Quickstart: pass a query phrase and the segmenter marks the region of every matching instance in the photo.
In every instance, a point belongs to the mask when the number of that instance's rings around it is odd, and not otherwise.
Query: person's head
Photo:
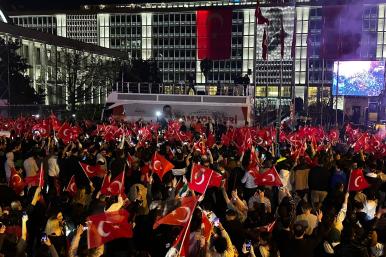
[[[45,231],[46,234],[52,236],[59,236],[61,233],[60,223],[56,216],[53,216],[48,219],[46,224]]]
[[[304,235],[306,230],[307,226],[305,221],[299,221],[295,223],[294,226],[293,231],[294,229],[294,234],[295,238],[299,239],[303,238]]]
[[[15,201],[11,202],[11,209],[14,211],[20,211],[22,210],[22,206],[20,201]]]
[[[213,241],[213,245],[214,249],[217,253],[222,254],[226,251],[227,247],[227,242],[225,238],[221,236],[217,236],[219,237],[215,237]]]
[[[312,208],[310,204],[306,201],[302,200],[300,203],[300,207],[303,214],[305,214],[310,213]]]
[[[268,232],[262,232],[261,234],[260,232],[259,240],[259,244],[263,246],[264,246],[268,245],[271,240],[271,234]]]
[[[227,221],[229,221],[236,220],[237,216],[236,210],[235,212],[233,209],[227,209],[226,212],[225,217]]]

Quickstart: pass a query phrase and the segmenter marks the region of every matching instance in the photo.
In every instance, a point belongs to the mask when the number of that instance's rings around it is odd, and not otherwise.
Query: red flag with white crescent
[[[106,171],[98,165],[90,165],[80,162],[79,163],[80,165],[85,174],[88,178],[91,178],[97,176],[104,176],[106,173]]]
[[[11,168],[11,176],[9,182],[9,186],[18,194],[20,194],[23,190],[25,186],[25,184],[22,178],[15,168]]]
[[[188,222],[192,215],[197,203],[197,198],[195,197],[185,197],[183,198],[182,199],[181,206],[177,208],[173,211],[165,216],[156,221],[154,225],[153,224],[153,229],[155,229],[160,225],[162,224],[173,225],[183,226],[188,223]]]
[[[133,228],[132,224],[128,223],[129,213],[124,209],[120,209],[122,210],[112,212],[108,212],[92,215],[87,218],[87,224],[88,228],[87,233],[88,247],[89,249],[98,247],[103,244],[118,238],[131,238],[133,235]]]
[[[164,157],[156,152],[153,157],[152,160],[151,165],[153,172],[157,174],[160,177],[161,181],[163,177],[166,173],[174,168],[174,165],[171,163]]]
[[[124,171],[123,171],[118,175],[112,180],[107,175],[103,181],[102,186],[100,192],[105,195],[120,195],[124,193]]]
[[[260,174],[260,175],[258,179],[258,185],[273,186],[283,186],[280,177],[277,172],[275,167],[273,167]]]
[[[78,190],[75,180],[75,176],[73,175],[70,180],[68,185],[65,190],[67,192],[71,195],[74,196]]]
[[[368,187],[369,187],[369,185],[365,178],[363,174],[363,170],[361,169],[355,169],[354,171],[353,169],[350,175],[348,187],[348,191],[360,191]]]
[[[214,172],[214,171],[201,165],[194,165],[192,169],[191,181],[190,181],[188,185],[190,189],[195,191],[201,194],[204,194],[209,185],[211,177]]]

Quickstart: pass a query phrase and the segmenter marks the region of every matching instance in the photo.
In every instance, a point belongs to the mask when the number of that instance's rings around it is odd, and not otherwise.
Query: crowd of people
[[[267,143],[266,132],[271,130],[244,128],[235,134],[236,128],[212,122],[186,125],[182,120],[161,120],[159,124],[147,124],[141,121],[131,124],[122,122],[111,125],[78,123],[75,137],[67,138],[69,132],[60,130],[65,126],[75,133],[72,125],[53,126],[47,135],[33,133],[17,136],[13,130],[9,136],[0,139],[1,176],[0,195],[0,256],[49,256],[58,257],[93,256],[119,257],[128,256],[185,256],[314,257],[372,257],[385,256],[386,225],[385,184],[385,155],[364,146],[359,148],[347,138],[353,128],[341,130],[338,136],[297,139],[287,137],[295,132],[287,128],[282,130],[279,147],[275,147],[275,138]],[[110,126],[126,129],[116,137],[107,134],[106,129]],[[211,172],[209,179],[197,175],[197,166],[203,172]],[[269,172],[272,184],[260,178]],[[360,170],[360,174],[353,183],[352,172]],[[118,190],[112,188],[113,180],[118,182]],[[118,216],[125,217],[123,221],[111,221]],[[96,226],[91,225],[96,219],[103,220]],[[360,138],[356,142],[370,143]],[[162,161],[163,172],[158,172]]]

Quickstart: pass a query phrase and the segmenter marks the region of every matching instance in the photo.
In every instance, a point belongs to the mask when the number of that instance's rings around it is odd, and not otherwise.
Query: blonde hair
[[[50,217],[47,221],[45,229],[45,233],[48,235],[57,235],[58,237],[58,233],[57,232],[61,233],[61,229],[60,227],[59,220],[55,217]]]

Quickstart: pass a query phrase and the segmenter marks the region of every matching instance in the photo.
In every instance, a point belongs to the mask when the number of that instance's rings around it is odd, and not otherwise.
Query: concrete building
[[[197,56],[196,12],[203,9],[228,7],[232,8],[232,51],[230,60],[215,60],[207,82],[215,84],[219,82],[232,84],[239,75],[256,74],[256,96],[263,102],[268,99],[275,103],[278,92],[280,65],[280,47],[277,39],[278,25],[278,17],[283,17],[283,25],[286,32],[283,64],[283,82],[282,95],[284,104],[288,103],[293,92],[295,96],[303,98],[306,104],[312,104],[331,101],[332,66],[334,61],[340,57],[322,56],[322,46],[325,39],[323,34],[327,29],[326,24],[337,31],[343,31],[347,24],[343,15],[356,1],[295,0],[274,1],[270,0],[260,1],[263,15],[274,21],[268,28],[269,44],[268,61],[262,60],[262,36],[264,27],[255,23],[255,13],[256,1],[244,0],[222,0],[218,1],[182,1],[135,4],[82,6],[78,11],[61,11],[19,12],[9,13],[10,18],[14,24],[114,49],[124,50],[130,57],[139,57],[144,59],[155,58],[162,73],[163,82],[176,83],[193,75],[197,83],[203,83],[204,79]],[[386,4],[368,0],[358,10],[356,18],[358,22],[355,29],[361,35],[359,47],[354,58],[383,60],[386,55],[386,14]],[[340,36],[329,35],[328,39],[337,41]],[[256,53],[256,66],[252,63]],[[254,42],[257,46],[254,53]],[[332,18],[335,23],[331,23]]]
[[[36,89],[43,88],[47,96],[45,102],[47,104],[68,104],[68,93],[65,85],[67,77],[65,64],[63,59],[67,54],[78,53],[85,57],[84,58],[103,61],[112,61],[126,57],[124,53],[118,50],[101,47],[94,44],[90,44],[72,39],[50,34],[27,28],[16,26],[6,22],[0,22],[0,37],[7,41],[20,41],[21,47],[18,51],[21,56],[27,59],[27,63],[31,66],[26,73],[30,76],[32,86]],[[83,102],[85,103],[104,103],[108,93],[108,85],[105,87],[96,89],[92,92],[93,96]],[[2,83],[2,91],[8,90],[7,80]],[[44,21],[49,21],[49,17]],[[2,51],[7,51],[7,49],[2,49]],[[0,12],[0,18],[2,17]]]

